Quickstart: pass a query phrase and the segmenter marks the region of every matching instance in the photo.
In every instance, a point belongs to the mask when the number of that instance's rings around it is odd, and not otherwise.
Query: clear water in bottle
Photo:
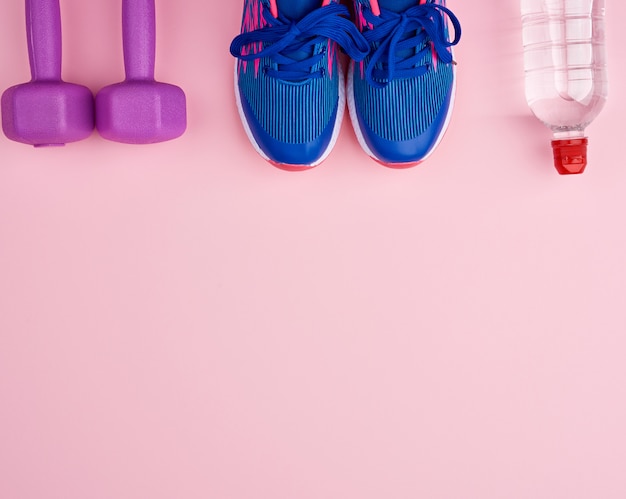
[[[582,173],[586,165],[586,152],[587,140],[584,129],[594,120],[601,110],[607,97],[607,84],[604,23],[605,9],[605,0],[521,0],[524,54],[526,99],[532,111],[554,134],[552,143],[556,168],[561,174]]]

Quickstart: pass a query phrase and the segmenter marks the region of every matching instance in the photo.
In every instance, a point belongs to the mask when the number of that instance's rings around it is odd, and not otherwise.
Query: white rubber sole
[[[307,164],[283,164],[287,167],[291,166],[297,168],[313,168],[323,162],[331,153],[338,139],[345,110],[346,102],[345,76],[341,61],[337,60],[337,66],[339,81],[339,96],[337,113],[331,138],[329,144],[322,154],[319,159],[312,163]],[[283,163],[278,163],[267,156],[255,139],[248,123],[243,109],[239,87],[238,74],[238,61],[235,61],[234,76],[234,90],[237,106],[241,121],[247,136],[256,151],[262,158],[271,163],[280,167]]]
[[[362,149],[372,158],[378,162],[383,164],[393,166],[394,164],[401,165],[408,163],[390,163],[376,156],[367,144],[360,126],[357,114],[354,96],[354,68],[355,62],[351,60],[347,80],[347,99],[349,112],[353,128],[355,132],[358,141]],[[426,160],[437,148],[444,136],[449,125],[453,112],[455,102],[456,90],[456,64],[453,67],[453,84],[450,104],[443,127],[435,143],[424,157],[408,164],[417,164]]]

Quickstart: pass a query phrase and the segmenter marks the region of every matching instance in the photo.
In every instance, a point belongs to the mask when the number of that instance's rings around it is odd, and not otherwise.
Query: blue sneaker
[[[337,139],[345,107],[345,81],[338,55],[338,45],[354,60],[361,60],[368,54],[369,46],[355,25],[350,21],[348,8],[334,0],[245,0],[241,34],[234,39],[230,48],[231,54],[238,59],[235,69],[235,91],[239,112],[246,132],[252,144],[262,157],[281,168],[289,170],[303,170],[318,165],[329,155]]]
[[[413,166],[427,158],[439,144],[447,128],[453,109],[455,90],[455,63],[452,56],[451,47],[459,42],[461,29],[458,19],[445,5],[445,0],[355,0],[355,12],[358,26],[371,47],[370,54],[361,62],[352,62],[348,78],[348,105],[354,129],[360,144],[367,154],[384,165],[397,168]],[[446,18],[450,19],[455,36],[451,41]]]

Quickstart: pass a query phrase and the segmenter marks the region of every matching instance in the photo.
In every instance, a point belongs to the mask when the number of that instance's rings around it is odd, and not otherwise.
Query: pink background
[[[196,499],[421,498],[470,499],[622,499],[626,497],[626,228],[626,166],[623,154],[626,71],[622,46],[626,3],[609,0],[607,15],[610,98],[605,110],[590,128],[589,170],[579,177],[558,177],[551,164],[550,133],[531,117],[524,100],[518,1],[448,2],[463,22],[464,37],[455,54],[459,62],[457,108],[445,141],[425,165],[408,171],[392,171],[372,162],[360,149],[347,120],[331,158],[313,172],[295,174],[278,171],[256,156],[239,123],[232,93],[232,64],[227,45],[239,29],[241,1],[160,0],[158,8],[157,77],[184,87],[189,103],[189,133],[175,142],[143,147],[108,143],[98,136],[60,149],[38,150],[0,138],[0,498],[5,499]],[[63,0],[64,78],[97,89],[122,78],[120,2]],[[0,18],[0,89],[28,79],[22,1],[3,2]]]

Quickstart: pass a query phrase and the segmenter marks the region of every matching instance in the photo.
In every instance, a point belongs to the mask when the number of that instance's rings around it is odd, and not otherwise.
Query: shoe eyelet
[[[263,74],[266,75],[267,75],[268,71],[270,68],[270,67],[266,65],[267,66],[263,66],[262,71]]]
[[[324,77],[326,74],[326,70],[324,68],[320,68],[319,73],[321,77]]]

